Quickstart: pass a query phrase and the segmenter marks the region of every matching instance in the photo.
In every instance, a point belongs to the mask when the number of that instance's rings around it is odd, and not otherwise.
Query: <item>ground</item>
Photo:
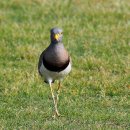
[[[84,130],[88,129],[97,130],[107,130],[116,129],[123,130],[130,129],[130,4],[129,0],[67,0],[63,1],[51,0],[1,0],[0,3],[0,130],[52,130]],[[37,67],[38,60],[40,53],[50,44],[50,29],[56,26],[61,27],[64,31],[64,37],[63,41],[72,58],[73,68],[69,76],[63,81],[59,104],[59,111],[63,116],[54,120],[51,116],[53,103],[51,97],[50,89],[48,85],[44,83],[38,74]],[[57,81],[53,86],[56,90]]]

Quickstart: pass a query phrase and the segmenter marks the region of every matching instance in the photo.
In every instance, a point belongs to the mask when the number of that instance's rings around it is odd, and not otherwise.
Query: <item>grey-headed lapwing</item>
[[[71,64],[70,57],[62,42],[63,33],[61,29],[57,28],[52,28],[50,32],[51,43],[50,44],[42,53],[40,56],[39,60],[38,67],[39,74],[43,77],[45,82],[49,84],[51,91],[52,96],[54,104],[55,111],[54,112],[54,116],[58,116],[60,115],[57,108],[58,99],[59,91],[60,93],[61,83],[62,79],[71,71]],[[58,88],[57,90],[57,94],[55,98],[53,90],[52,86],[52,83],[56,80],[60,81],[59,82]]]

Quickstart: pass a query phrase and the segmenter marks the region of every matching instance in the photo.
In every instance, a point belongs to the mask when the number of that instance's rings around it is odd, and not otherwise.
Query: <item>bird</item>
[[[61,28],[55,27],[50,30],[50,40],[51,40],[50,44],[41,54],[39,58],[38,67],[38,71],[40,75],[44,80],[44,82],[49,84],[54,105],[54,112],[53,117],[61,116],[58,110],[58,104],[59,96],[61,88],[61,84],[64,78],[65,77],[71,72],[72,66],[72,61],[70,56],[67,50],[66,50],[62,41],[63,37],[63,32]],[[56,93],[56,95],[54,95],[54,92],[52,83],[54,83],[56,79],[57,81],[58,79],[58,87]]]

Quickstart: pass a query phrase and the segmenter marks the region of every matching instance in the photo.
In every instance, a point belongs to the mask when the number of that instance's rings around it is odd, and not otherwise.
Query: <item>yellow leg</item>
[[[59,81],[57,92],[56,99],[56,107],[58,107],[59,96],[61,87],[61,82]],[[59,113],[59,115],[60,115],[60,114]]]
[[[52,83],[49,83],[51,91],[52,97],[54,104],[55,112],[54,113],[54,117],[57,116],[59,116],[59,111],[58,113],[57,105],[53,91],[51,84]]]

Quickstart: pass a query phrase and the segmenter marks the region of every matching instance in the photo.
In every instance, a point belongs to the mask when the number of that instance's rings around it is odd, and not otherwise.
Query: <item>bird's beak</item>
[[[59,34],[55,34],[54,37],[54,39],[58,40],[60,35]]]

